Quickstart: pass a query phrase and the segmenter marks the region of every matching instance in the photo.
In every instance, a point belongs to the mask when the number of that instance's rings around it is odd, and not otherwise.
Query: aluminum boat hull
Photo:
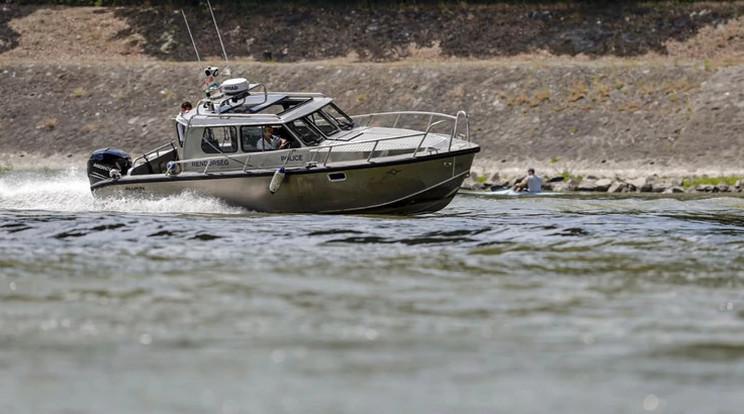
[[[228,172],[204,174],[198,173],[184,173],[172,176],[157,174],[125,176],[117,180],[105,180],[90,186],[96,197],[122,196],[163,197],[186,192],[190,192],[218,198],[229,204],[260,212],[295,213],[359,213],[382,214],[417,214],[436,211],[446,207],[457,192],[462,182],[469,172],[474,157],[479,147],[453,152],[416,157],[406,157],[370,163],[352,163],[322,167],[288,169],[279,189],[274,193],[269,192],[269,185],[274,174],[274,170]]]

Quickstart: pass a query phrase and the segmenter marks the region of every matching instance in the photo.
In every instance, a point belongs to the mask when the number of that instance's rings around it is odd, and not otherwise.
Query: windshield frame
[[[285,122],[285,124],[294,136],[304,144],[307,146],[316,146],[322,142],[326,139],[326,137],[309,118],[306,116]],[[300,132],[298,132],[294,123],[299,121],[304,122],[312,132],[316,135],[317,139],[313,140],[306,140]]]
[[[330,103],[320,108],[320,112],[327,118],[331,118],[340,130],[347,131],[352,129],[356,126],[352,118],[337,106],[334,102],[330,102]],[[331,113],[330,113],[325,109],[330,107],[343,118],[340,120]]]

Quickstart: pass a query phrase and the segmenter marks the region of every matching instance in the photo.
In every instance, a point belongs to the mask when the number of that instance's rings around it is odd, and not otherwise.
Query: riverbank
[[[546,177],[574,177],[574,185],[565,179],[567,188],[587,186],[593,177],[628,183],[648,179],[670,183],[665,188],[680,187],[679,182],[705,178],[717,186],[744,176],[744,52],[740,48],[744,25],[739,17],[743,2],[635,5],[617,9],[576,5],[398,5],[407,12],[396,18],[429,22],[449,16],[463,24],[452,39],[476,39],[472,28],[483,27],[483,39],[501,39],[490,53],[486,41],[472,42],[468,54],[458,54],[456,43],[435,45],[421,41],[393,59],[387,51],[402,47],[391,28],[395,7],[351,8],[364,21],[379,27],[355,38],[359,47],[379,38],[379,51],[367,53],[308,48],[308,55],[273,57],[258,63],[254,47],[238,47],[256,27],[248,25],[237,30],[235,17],[225,17],[224,29],[230,54],[241,56],[228,64],[232,76],[243,76],[277,90],[319,91],[335,98],[338,104],[352,114],[404,109],[453,113],[463,109],[469,113],[472,139],[482,147],[473,167],[474,183],[499,185],[517,178],[530,166]],[[189,57],[168,50],[188,51],[181,32],[162,35],[179,27],[177,10],[158,8],[79,8],[5,5],[0,23],[0,92],[7,102],[0,116],[0,168],[11,168],[84,166],[88,154],[96,148],[114,145],[136,154],[172,139],[175,130],[171,120],[183,100],[198,101],[203,66],[223,63],[215,57],[200,63],[178,61]],[[520,33],[513,23],[527,16],[532,32],[516,50],[503,48]],[[334,16],[344,10],[343,6],[312,10],[294,5],[296,16]],[[485,17],[504,24],[502,32],[476,23]],[[199,40],[209,37],[200,17],[193,26]],[[541,51],[532,46],[547,38],[564,39]],[[321,36],[303,21],[306,40]],[[301,50],[302,44],[286,39],[290,51]],[[585,27],[581,16],[596,18],[591,28]],[[629,49],[626,43],[631,37],[639,41],[632,44],[645,48]],[[270,17],[288,24],[287,13]],[[428,26],[419,24],[409,32],[416,34]],[[187,12],[199,17],[203,11],[188,8]],[[431,42],[440,35],[430,32]]]
[[[643,176],[632,178],[616,176],[610,178],[590,175],[585,177],[572,175],[566,173],[559,175],[543,176],[543,191],[554,192],[646,193],[676,194],[681,193],[744,193],[744,176],[702,176],[681,178],[675,177],[661,177],[657,175]],[[462,185],[463,189],[486,192],[510,189],[523,179],[522,175],[509,178],[496,173],[489,177],[472,174]]]
[[[352,114],[393,110],[427,110],[452,113],[465,109],[470,116],[471,136],[482,148],[472,172],[489,179],[495,174],[514,178],[531,165],[544,175],[558,175],[637,178],[655,175],[680,178],[691,176],[744,176],[744,64],[711,66],[701,62],[682,62],[604,59],[585,62],[556,59],[540,61],[477,61],[369,63],[350,63],[330,61],[287,64],[246,62],[230,63],[231,74],[266,83],[271,90],[320,91],[336,98],[338,104]],[[41,165],[84,159],[93,149],[115,145],[136,154],[174,138],[172,118],[183,100],[198,101],[202,63],[104,61],[79,64],[0,59],[0,94],[13,100],[0,114],[0,165],[19,166],[35,155]]]

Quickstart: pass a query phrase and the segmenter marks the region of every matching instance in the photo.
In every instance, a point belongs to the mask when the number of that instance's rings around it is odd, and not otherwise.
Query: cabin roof
[[[210,104],[218,106],[227,99],[216,100],[204,99],[193,109],[187,113],[176,117],[177,122],[195,127],[246,125],[282,124],[308,115],[331,103],[334,99],[318,93],[269,92],[264,95],[263,93],[255,93],[250,95],[242,102],[241,109],[247,109],[240,112],[229,112],[219,113],[210,108]],[[260,111],[287,99],[307,100],[307,101],[278,114],[262,113]]]

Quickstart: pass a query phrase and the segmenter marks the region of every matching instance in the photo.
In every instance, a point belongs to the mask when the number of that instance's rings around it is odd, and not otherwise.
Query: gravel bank
[[[273,90],[318,90],[334,97],[351,114],[402,109],[454,113],[462,108],[470,114],[473,139],[483,147],[474,170],[478,175],[507,174],[518,175],[530,164],[545,174],[563,174],[609,176],[617,174],[628,177],[656,174],[663,176],[710,175],[743,175],[744,165],[744,66],[736,65],[713,68],[706,65],[607,60],[582,63],[555,60],[550,62],[461,61],[444,63],[416,62],[379,64],[322,62],[293,64],[233,63],[231,73],[266,83]],[[171,138],[174,130],[170,120],[183,100],[198,101],[201,64],[183,63],[110,61],[91,64],[20,62],[16,60],[0,60],[0,92],[14,101],[0,113],[0,150],[4,164],[17,162],[22,154],[77,156],[111,144],[138,153]]]

